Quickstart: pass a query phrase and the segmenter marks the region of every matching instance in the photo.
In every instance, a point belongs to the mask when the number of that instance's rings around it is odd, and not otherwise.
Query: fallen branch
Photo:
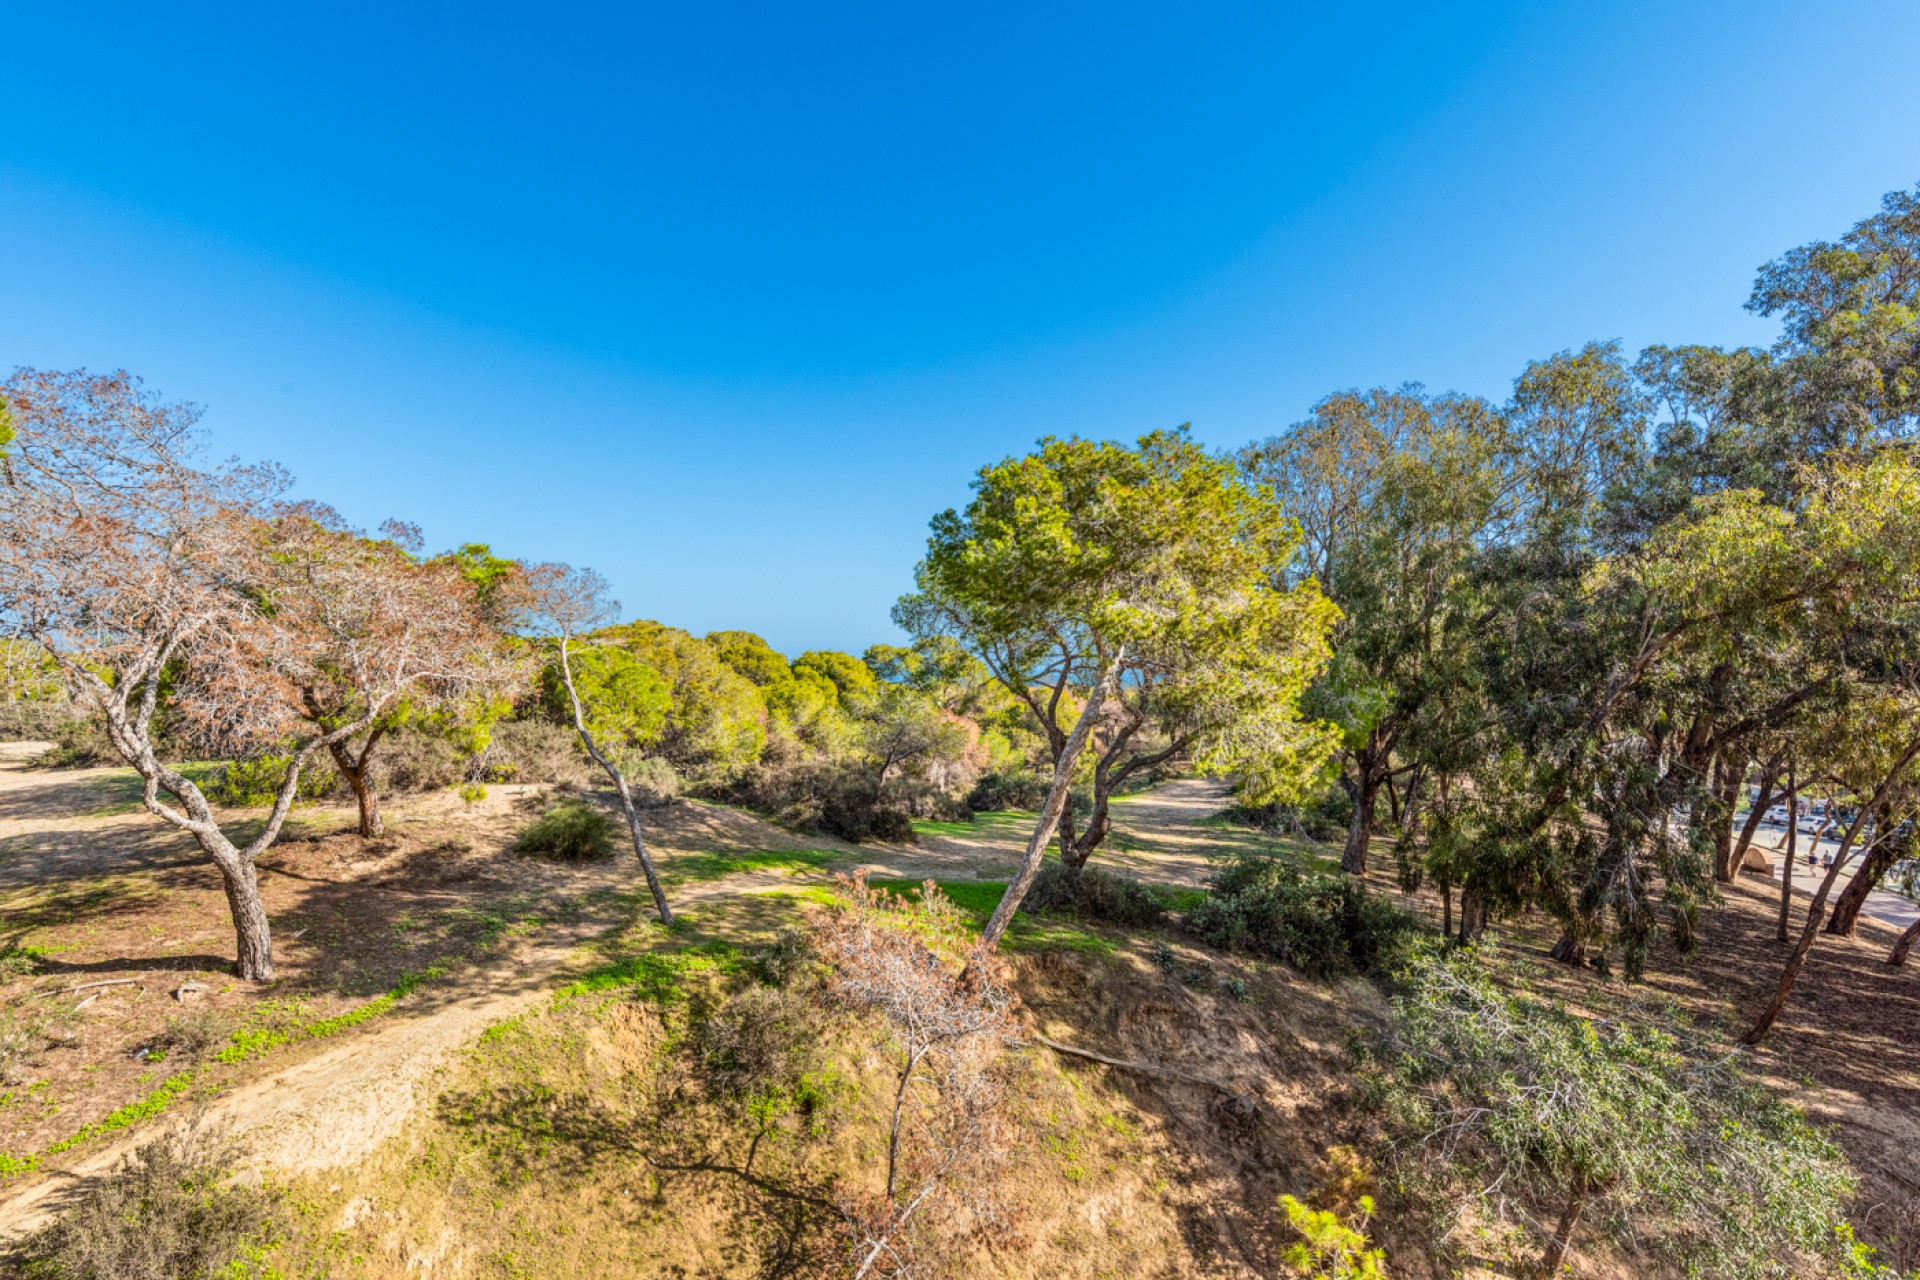
[[[141,980],[128,978],[92,982],[36,993],[39,998],[50,998],[93,988],[120,985],[131,985]]]
[[[1055,1041],[1045,1036],[1035,1034],[1035,1040],[1059,1053],[1115,1068],[1170,1077],[1215,1090],[1228,1097],[1237,1099],[1243,1096],[1238,1090],[1217,1081],[1155,1064],[1118,1059]]]

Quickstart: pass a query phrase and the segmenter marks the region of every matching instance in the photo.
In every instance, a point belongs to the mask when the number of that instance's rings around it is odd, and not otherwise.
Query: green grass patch
[[[1109,939],[1070,924],[1028,914],[1023,911],[1015,917],[1004,938],[1006,949],[1017,952],[1066,951],[1105,955],[1114,952],[1114,944]],[[1008,883],[997,881],[937,880],[936,884],[945,895],[972,918],[975,930],[982,929],[1004,894]],[[870,882],[875,888],[902,895],[917,891],[922,881],[901,879],[877,879]]]
[[[673,861],[665,882],[673,885],[716,880],[741,871],[776,869],[797,872],[821,869],[841,855],[831,850],[762,850],[736,854],[707,852],[685,856]]]
[[[280,1045],[295,1041],[325,1039],[386,1013],[425,982],[445,976],[446,970],[441,966],[434,966],[418,973],[405,973],[390,990],[345,1013],[292,1027],[244,1029],[233,1033],[228,1044],[213,1056],[216,1063],[235,1064],[258,1058]]]
[[[1022,843],[1031,832],[1038,818],[1037,812],[1014,811],[985,811],[976,813],[971,821],[951,822],[916,819],[911,823],[916,834],[1000,841],[1011,840]]]
[[[678,951],[657,951],[626,957],[595,968],[555,992],[555,1003],[597,993],[630,989],[640,999],[663,1005],[674,1004],[686,998],[685,981],[697,973],[730,976],[740,971],[746,959],[735,946],[718,940],[698,943]]]

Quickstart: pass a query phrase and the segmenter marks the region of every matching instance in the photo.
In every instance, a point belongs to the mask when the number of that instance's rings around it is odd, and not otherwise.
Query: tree
[[[1053,781],[1022,864],[986,931],[994,945],[1030,884],[1057,825],[1067,866],[1078,869],[1106,836],[1110,796],[1130,777],[1187,751],[1205,768],[1244,771],[1269,792],[1280,793],[1316,774],[1331,745],[1329,729],[1300,715],[1299,696],[1326,658],[1326,635],[1336,611],[1311,582],[1283,590],[1268,581],[1267,566],[1286,560],[1298,536],[1296,525],[1237,475],[1231,462],[1210,455],[1181,431],[1149,434],[1133,449],[1116,443],[1046,439],[1033,454],[983,468],[966,511],[936,516],[915,592],[896,605],[895,620],[918,637],[952,636],[1026,706],[1049,746]],[[1076,765],[1092,742],[1093,812],[1083,832],[1063,817]]]
[[[1680,1032],[1618,1016],[1583,1018],[1546,999],[1513,990],[1477,948],[1450,960],[1420,955],[1404,976],[1382,1082],[1395,1134],[1391,1164],[1402,1193],[1452,1221],[1473,1200],[1493,1222],[1517,1215],[1543,1240],[1539,1275],[1557,1275],[1587,1225],[1695,1275],[1735,1278],[1807,1275],[1804,1263],[1841,1250],[1839,1210],[1855,1187],[1841,1152],[1795,1111],[1741,1076],[1739,1057],[1690,1051]]]
[[[1341,393],[1319,403],[1311,419],[1241,453],[1241,466],[1311,532],[1290,561],[1273,567],[1282,582],[1316,581],[1342,611],[1333,635],[1333,659],[1307,696],[1308,709],[1340,727],[1341,782],[1353,805],[1342,865],[1348,872],[1365,874],[1380,792],[1385,788],[1403,826],[1410,822],[1423,778],[1432,764],[1418,748],[1424,743],[1446,752],[1434,729],[1457,732],[1457,704],[1472,682],[1463,660],[1470,649],[1459,632],[1477,610],[1470,574],[1477,551],[1507,520],[1515,493],[1515,474],[1503,419],[1483,400],[1454,396],[1435,398],[1413,386]],[[1396,778],[1405,780],[1405,804],[1394,788]]]
[[[159,401],[130,376],[21,370],[5,384],[19,430],[8,483],[0,491],[0,606],[10,630],[43,648],[75,693],[101,711],[112,748],[143,778],[143,808],[193,838],[221,874],[235,926],[240,977],[261,981],[273,976],[269,923],[259,893],[255,861],[277,840],[309,759],[361,731],[422,687],[458,687],[476,676],[458,575],[397,575],[369,570],[350,551],[356,539],[309,522],[276,523],[271,501],[287,482],[277,467],[198,466],[197,409]],[[200,744],[230,750],[266,743],[288,751],[273,803],[257,833],[242,845],[227,834],[206,798],[157,748],[154,727],[164,701]],[[314,691],[354,708],[342,722],[323,728],[302,719],[306,696]]]
[[[733,778],[759,758],[768,740],[768,704],[759,687],[724,662],[713,645],[682,630],[645,619],[602,629],[589,638],[596,645],[616,645],[659,673],[672,689],[672,703],[664,727],[649,749],[680,771],[711,782]]]
[[[655,671],[650,680],[632,659],[602,658],[587,665],[592,677],[584,686],[587,692],[601,694],[600,701],[589,701],[574,671],[574,646],[582,638],[611,623],[618,614],[619,603],[611,598],[606,580],[594,571],[555,563],[528,565],[514,587],[519,628],[556,644],[558,672],[581,744],[615,785],[635,850],[662,923],[671,927],[675,919],[645,843],[634,798],[623,769],[602,746],[594,726],[603,734],[644,734],[659,721],[658,694],[664,682]]]
[[[266,553],[309,581],[353,582],[363,589],[379,584],[393,603],[411,600],[409,629],[394,641],[435,655],[436,677],[415,681],[406,695],[367,719],[365,682],[348,672],[327,672],[299,689],[299,714],[324,734],[348,723],[364,723],[360,730],[327,743],[332,762],[355,796],[361,837],[381,837],[385,828],[369,766],[382,739],[404,724],[462,719],[482,721],[524,682],[524,670],[507,655],[496,611],[486,600],[492,579],[483,564],[476,582],[473,558],[448,557],[422,562],[418,529],[388,520],[378,540],[348,526],[335,511],[315,503],[303,503],[273,512],[263,532]]]
[[[884,1189],[879,1195],[842,1195],[840,1206],[852,1233],[850,1260],[854,1277],[909,1274],[913,1236],[920,1222],[941,1208],[964,1210],[970,1230],[990,1238],[1007,1230],[1007,1214],[997,1201],[996,1185],[1015,1137],[1005,1115],[1000,1056],[1019,1036],[1013,997],[994,975],[985,941],[968,944],[963,916],[929,881],[914,900],[872,890],[862,874],[841,883],[847,904],[826,916],[819,931],[821,955],[832,965],[831,992],[844,1005],[880,1016],[898,1060],[889,1117]]]

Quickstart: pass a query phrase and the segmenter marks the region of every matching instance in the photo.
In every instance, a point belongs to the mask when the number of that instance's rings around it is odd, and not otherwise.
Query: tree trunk
[[[1749,848],[1760,827],[1765,812],[1772,802],[1775,784],[1779,775],[1778,757],[1763,764],[1761,778],[1754,802],[1737,840],[1733,845],[1725,870],[1716,865],[1716,878],[1724,882],[1731,882],[1737,879]]]
[[[1045,849],[1066,808],[1074,767],[1108,698],[1112,696],[1123,664],[1123,655],[1117,652],[1093,689],[1056,761],[1053,781],[1035,829],[1027,845],[1020,868],[1004,892],[982,934],[982,946],[988,951],[995,950],[1038,872]]]
[[[1573,926],[1566,926],[1549,953],[1551,959],[1576,967],[1584,966],[1587,959],[1586,941]]]
[[[1416,765],[1410,774],[1400,806],[1397,822],[1399,835],[1403,839],[1411,833],[1420,802],[1420,790],[1424,777],[1424,767]]]
[[[1557,1276],[1561,1271],[1574,1232],[1577,1228],[1584,1206],[1585,1192],[1577,1185],[1570,1193],[1561,1216],[1543,1258],[1543,1274],[1548,1277]]]
[[[1695,820],[1705,818],[1713,823],[1714,871],[1716,881],[1729,882],[1737,877],[1737,866],[1732,856],[1734,840],[1730,825],[1739,782],[1735,775],[1735,767],[1731,759],[1723,754],[1717,758],[1711,774],[1712,780],[1711,800],[1708,804],[1696,807]]]
[[[1462,946],[1475,942],[1484,930],[1486,924],[1484,906],[1480,895],[1476,889],[1468,887],[1462,890],[1461,896],[1458,941]]]
[[[662,923],[670,928],[674,923],[673,915],[647,849],[629,786],[622,772],[612,760],[602,754],[584,721],[584,709],[571,675],[568,635],[561,635],[560,655],[563,680],[569,694],[577,733],[588,752],[615,784],[628,823],[631,839]]]
[[[270,981],[274,975],[269,922],[259,890],[256,869],[251,862],[239,857],[226,857],[217,860],[236,933],[237,945],[236,972],[242,979],[259,982]]]
[[[347,767],[336,755],[336,766],[353,791],[358,806],[359,818],[358,832],[361,837],[369,839],[378,838],[384,835],[384,825],[377,796],[364,767]]]
[[[1794,767],[1790,765],[1788,774],[1787,807],[1788,829],[1780,864],[1781,878],[1781,895],[1777,926],[1777,941],[1784,943],[1789,941],[1794,863],[1797,856],[1797,779]]]
[[[1353,802],[1353,812],[1341,861],[1342,870],[1348,874],[1365,876],[1377,797],[1380,780],[1369,754],[1364,751],[1359,757],[1358,779],[1342,779]]]
[[[1907,928],[1896,942],[1887,959],[1887,964],[1891,966],[1903,966],[1909,952],[1920,937],[1920,920]]]
[[[1451,937],[1453,932],[1453,904],[1451,886],[1442,881],[1438,886],[1442,901],[1442,937]]]
[[[1846,864],[1868,814],[1885,803],[1890,789],[1920,751],[1920,737],[1916,737],[1886,775],[1871,800],[1859,808],[1841,840],[1840,847],[1810,906],[1805,925],[1786,966],[1775,994],[1756,1022],[1741,1039],[1742,1044],[1755,1047],[1765,1040],[1789,997],[1819,932],[1826,903],[1839,874]],[[1884,839],[1887,833],[1881,832],[1879,836]]]
[[[1109,798],[1096,777],[1093,810],[1085,829],[1077,832],[1072,828],[1069,815],[1063,814],[1061,833],[1062,863],[1069,872],[1078,873],[1086,864],[1094,851],[1104,840],[1110,832]]]
[[[1850,937],[1855,933],[1858,918],[1870,893],[1879,886],[1886,874],[1900,858],[1901,850],[1892,840],[1882,837],[1862,861],[1852,880],[1837,897],[1825,930],[1830,935]],[[1877,830],[1884,831],[1890,830],[1891,814],[1884,808],[1876,817]]]

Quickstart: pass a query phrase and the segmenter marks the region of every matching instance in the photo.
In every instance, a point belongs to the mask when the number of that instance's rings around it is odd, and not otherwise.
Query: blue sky
[[[592,564],[612,577],[628,611],[690,628],[753,628],[788,652],[884,640],[935,511],[963,502],[973,470],[1048,433],[1128,437],[1184,421],[1222,448],[1280,429],[1330,390],[1406,380],[1501,396],[1524,361],[1590,340],[1768,342],[1772,326],[1741,311],[1755,266],[1794,244],[1840,233],[1890,190],[1920,181],[1920,5],[1837,3],[1380,5],[922,6],[332,6],[59,6],[11,7],[0,99],[0,365],[128,367],[169,396],[200,402],[219,451],[283,461],[313,495],[369,525],[391,514],[421,523],[434,546],[481,539],[505,554]]]

